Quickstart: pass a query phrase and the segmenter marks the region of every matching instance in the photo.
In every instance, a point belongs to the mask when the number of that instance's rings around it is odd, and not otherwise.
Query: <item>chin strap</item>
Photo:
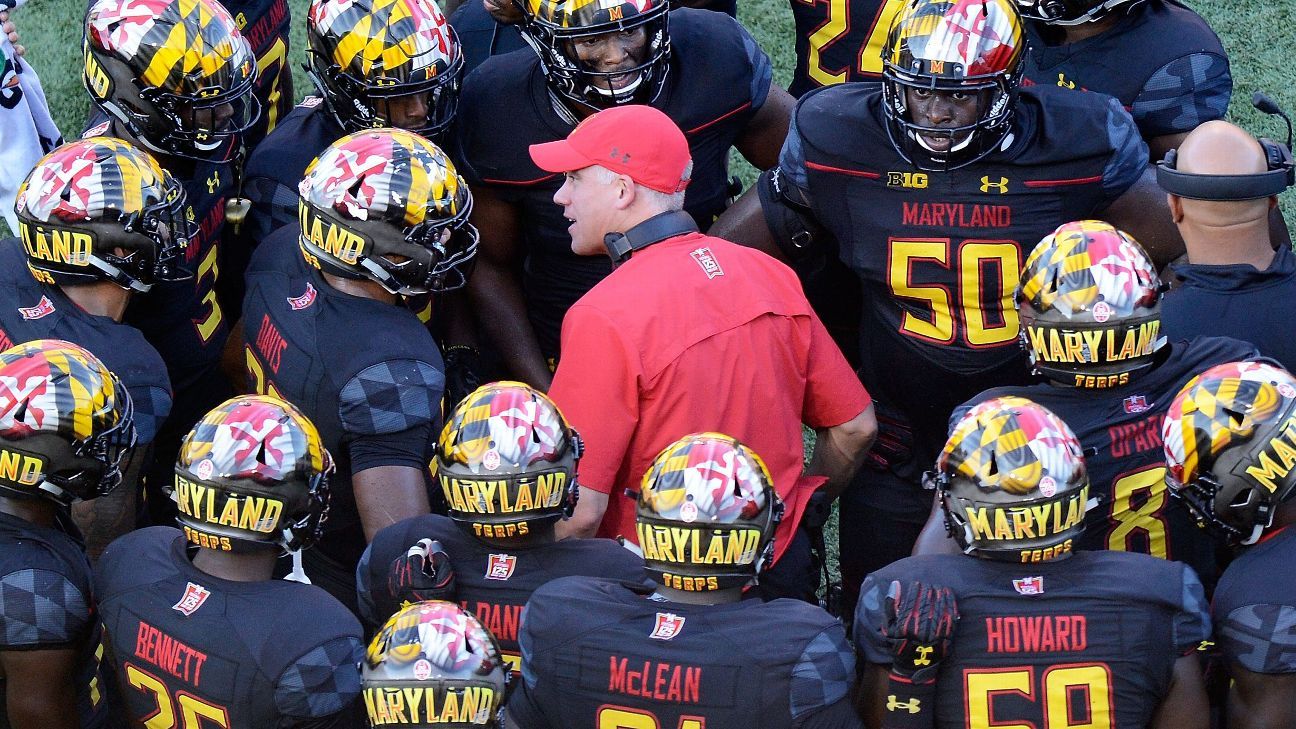
[[[635,251],[667,239],[698,231],[698,226],[690,215],[682,211],[670,211],[653,216],[622,233],[616,232],[604,235],[604,242],[609,256],[612,260],[614,267],[624,262]]]

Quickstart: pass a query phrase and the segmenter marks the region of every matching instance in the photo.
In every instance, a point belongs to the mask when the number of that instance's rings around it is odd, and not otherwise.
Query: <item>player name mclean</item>
[[[700,690],[703,668],[699,666],[682,665],[636,658],[632,659],[614,655],[610,657],[610,668],[608,690],[610,692],[662,701],[681,703],[698,703],[700,699]]]

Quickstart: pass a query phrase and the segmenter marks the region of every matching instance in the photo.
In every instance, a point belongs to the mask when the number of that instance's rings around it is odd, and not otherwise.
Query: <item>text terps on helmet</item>
[[[189,277],[181,265],[184,250],[197,228],[184,217],[186,194],[179,182],[150,156],[122,140],[103,136],[67,143],[44,156],[29,173],[17,192],[15,207],[28,266],[36,280],[53,285],[72,285],[108,280],[133,291],[148,292],[155,280],[174,281]],[[117,247],[126,250],[125,256],[116,254]]]
[[[132,400],[123,385],[93,354],[78,346],[62,340],[37,340],[15,346],[0,354],[0,457],[0,495],[22,498],[45,498],[65,506],[77,499],[91,499],[108,493],[121,484],[122,463],[136,443]]]
[[[205,415],[183,440],[175,469],[173,498],[178,505],[178,520],[190,542],[206,548],[240,552],[255,544],[276,545],[290,552],[307,547],[319,539],[327,516],[329,497],[328,479],[334,464],[313,423],[291,404],[270,396],[243,396],[229,399]]]
[[[1176,397],[1163,424],[1163,442],[1167,463],[1167,482],[1172,494],[1180,498],[1202,525],[1235,543],[1254,544],[1272,523],[1277,506],[1292,495],[1296,481],[1296,378],[1277,366],[1256,362],[1238,362],[1216,365],[1189,381]]]
[[[972,408],[954,427],[936,465],[933,476],[940,493],[947,526],[965,553],[984,558],[1022,563],[1059,559],[1072,551],[1072,541],[1082,533],[1090,486],[1080,445],[1071,429],[1048,409],[1021,397],[1001,397],[988,400]]]
[[[716,433],[686,435],[660,452],[643,478],[637,505],[636,532],[650,578],[668,588],[691,591],[711,591],[747,586],[772,562],[775,530],[783,515],[783,506],[764,461],[753,451],[730,436]]]
[[[1020,314],[1022,343],[1035,370],[1055,382],[1075,387],[1104,388],[1127,384],[1133,376],[1152,365],[1157,353],[1167,342],[1160,332],[1160,300],[1164,290],[1152,260],[1132,237],[1102,221],[1089,220],[1066,223],[1044,238],[1027,258],[1015,298]]]
[[[510,672],[494,636],[472,615],[453,603],[433,600],[411,604],[390,617],[371,642],[361,667],[362,692],[371,727],[394,725],[449,728],[492,727],[502,725],[502,711],[510,686]]]
[[[308,72],[323,97],[326,109],[346,132],[399,125],[388,111],[388,103],[393,99],[423,95],[426,103],[427,119],[406,129],[431,137],[446,129],[454,117],[464,61],[457,36],[433,0],[314,0],[307,17]]]
[[[1019,66],[1026,47],[1021,18],[1012,0],[906,0],[903,9],[894,17],[883,51],[883,104],[888,134],[897,151],[919,169],[943,172],[970,164],[993,152],[1008,136],[1020,78]],[[913,119],[906,93],[907,89],[930,92],[959,92],[978,96],[978,113],[974,123],[956,127],[928,127]],[[924,141],[923,134],[950,139],[949,149],[937,151]]]
[[[466,283],[477,248],[478,232],[468,221],[473,202],[467,185],[445,153],[430,141],[413,133],[392,128],[362,131],[341,138],[324,150],[308,167],[299,188],[300,245],[307,262],[327,273],[345,278],[374,280],[391,294],[414,295],[458,289]]]
[[[1065,26],[1078,25],[1102,19],[1119,6],[1125,5],[1127,10],[1144,0],[1016,0],[1024,17],[1052,25]]]
[[[451,413],[440,436],[435,463],[437,476],[449,507],[448,515],[475,536],[496,539],[526,537],[540,526],[571,516],[577,500],[576,466],[583,451],[580,437],[569,425],[555,404],[544,394],[523,383],[506,381],[483,385],[463,400]]]
[[[661,92],[668,73],[670,56],[668,0],[514,0],[522,9],[523,20],[519,28],[523,37],[539,56],[549,87],[560,96],[582,107],[596,110],[629,103],[650,104]],[[645,35],[643,56],[634,67],[606,71],[592,67],[580,59],[575,49],[577,43],[603,34],[636,33],[640,28]]]
[[[83,80],[95,103],[119,123],[139,142],[156,153],[194,159],[222,161],[235,156],[243,133],[257,122],[261,108],[253,92],[258,72],[254,54],[226,9],[216,0],[96,0],[88,10],[83,47],[85,66]]]

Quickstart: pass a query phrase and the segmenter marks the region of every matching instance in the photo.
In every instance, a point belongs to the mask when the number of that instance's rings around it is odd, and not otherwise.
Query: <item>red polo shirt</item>
[[[801,423],[817,428],[835,426],[853,419],[871,403],[869,396],[806,300],[797,277],[789,268],[761,252],[693,232],[644,248],[592,289],[567,312],[562,327],[562,356],[549,393],[585,440],[586,452],[579,465],[580,485],[611,495],[598,535],[635,540],[635,499],[624,494],[628,488],[637,495],[641,478],[661,449],[684,435],[705,430],[728,434],[749,445],[765,460],[787,509],[776,536],[776,560],[787,546],[809,498],[824,478],[801,478],[804,454]]]

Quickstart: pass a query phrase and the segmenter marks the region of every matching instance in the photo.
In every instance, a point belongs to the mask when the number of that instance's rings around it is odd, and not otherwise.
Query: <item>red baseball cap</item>
[[[682,191],[689,183],[683,176],[691,158],[686,138],[676,124],[661,111],[647,105],[624,105],[603,110],[585,119],[563,140],[529,146],[530,156],[537,166],[548,172],[569,172],[598,164],[616,173],[627,175],[638,184],[666,194]]]

